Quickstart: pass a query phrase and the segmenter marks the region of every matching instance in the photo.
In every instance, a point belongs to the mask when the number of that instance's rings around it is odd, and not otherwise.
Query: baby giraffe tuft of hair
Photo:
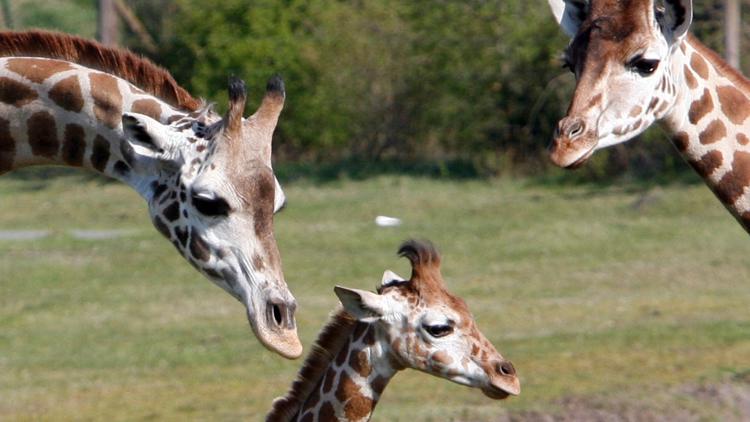
[[[491,399],[503,399],[520,393],[520,383],[513,365],[501,355],[479,330],[464,300],[446,291],[440,271],[440,256],[430,242],[410,240],[401,245],[397,253],[411,262],[412,276],[407,280],[389,271],[385,272],[376,293],[336,286],[334,290],[344,307],[336,311],[323,329],[287,395],[276,399],[266,421],[272,422],[287,421],[368,421],[387,384],[398,371],[408,368],[419,370],[466,386],[478,388]]]

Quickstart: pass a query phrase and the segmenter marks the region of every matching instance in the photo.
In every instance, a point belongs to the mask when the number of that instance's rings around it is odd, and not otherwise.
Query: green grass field
[[[690,415],[711,420],[741,420],[750,407],[750,238],[703,185],[672,185],[647,189],[636,186],[545,186],[527,181],[445,181],[391,176],[316,185],[300,181],[285,187],[290,206],[275,220],[287,280],[300,305],[298,316],[302,341],[308,347],[338,301],[332,291],[333,284],[372,289],[386,268],[408,276],[408,263],[394,255],[399,242],[409,237],[431,238],[443,252],[443,273],[451,290],[466,299],[482,330],[502,354],[513,361],[522,379],[522,396],[499,403],[476,391],[416,372],[401,372],[389,386],[372,419],[384,421],[414,421],[535,419],[550,415],[611,413],[615,415]],[[197,274],[149,224],[144,203],[123,185],[66,172],[47,182],[30,173],[0,179],[0,230],[51,229],[51,237],[33,241],[0,241],[0,420],[261,420],[274,397],[285,393],[301,362],[284,360],[264,350],[252,336],[240,304]],[[109,240],[76,240],[68,229],[112,229],[134,230],[130,236]],[[398,228],[377,228],[372,221],[378,213],[400,217],[405,223]]]

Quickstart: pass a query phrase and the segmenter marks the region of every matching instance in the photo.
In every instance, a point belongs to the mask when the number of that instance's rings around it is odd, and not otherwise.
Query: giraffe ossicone
[[[330,321],[323,329],[287,395],[274,401],[273,408],[265,419],[270,422],[293,421],[368,421],[387,384],[398,371],[411,368],[480,390],[491,399],[501,399],[520,394],[520,383],[512,363],[501,356],[494,347],[479,330],[464,301],[446,290],[440,271],[440,256],[431,243],[411,240],[401,245],[399,255],[408,258],[412,266],[411,278],[407,280],[387,270],[376,293],[337,286],[334,290],[344,307],[334,313]]]
[[[561,167],[575,168],[583,164],[596,150],[632,139],[655,122],[660,122],[669,133],[676,148],[745,229],[750,232],[750,109],[750,82],[717,55],[688,33],[692,18],[692,0],[686,0],[635,0],[624,2],[613,0],[548,0],[551,9],[561,27],[572,39],[565,53],[565,63],[576,76],[576,88],[566,116],[558,124],[549,151],[553,162]]]
[[[0,32],[0,174],[26,166],[52,164],[86,168],[121,181],[133,187],[147,202],[152,222],[190,264],[244,305],[252,330],[264,346],[288,358],[297,358],[302,353],[295,322],[296,301],[287,288],[273,231],[273,216],[283,205],[285,197],[271,167],[271,142],[285,96],[283,81],[278,77],[270,78],[261,105],[251,117],[243,118],[246,96],[244,83],[238,79],[229,80],[229,110],[223,117],[179,87],[168,73],[134,54],[68,35],[36,31],[22,33]]]

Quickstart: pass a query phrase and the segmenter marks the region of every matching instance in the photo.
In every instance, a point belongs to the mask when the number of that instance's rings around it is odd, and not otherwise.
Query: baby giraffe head
[[[413,368],[464,385],[481,389],[484,394],[494,399],[501,399],[520,393],[520,384],[514,367],[510,361],[503,358],[479,330],[464,301],[448,292],[445,288],[440,271],[440,255],[429,242],[412,241],[404,242],[397,253],[410,260],[412,267],[411,279],[405,280],[390,271],[386,271],[377,293],[340,287],[335,289],[345,309],[357,319],[375,325],[376,341],[382,343],[395,369]]]
[[[244,304],[252,330],[264,346],[290,359],[300,356],[302,347],[297,335],[295,316],[296,302],[285,282],[279,253],[273,231],[273,215],[284,206],[285,197],[271,167],[271,151],[272,137],[285,97],[283,82],[277,77],[270,80],[260,106],[252,116],[243,117],[246,95],[244,81],[232,79],[229,85],[229,108],[223,117],[208,107],[165,124],[141,114],[127,113],[121,118],[127,142],[122,143],[123,155],[130,165],[135,181],[131,181],[147,200],[153,224],[190,263],[212,281]]]

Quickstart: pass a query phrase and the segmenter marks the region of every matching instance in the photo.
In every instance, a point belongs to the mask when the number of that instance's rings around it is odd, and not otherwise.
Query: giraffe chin
[[[497,400],[503,400],[508,398],[512,394],[504,390],[494,386],[489,386],[482,389],[483,394],[492,399]]]
[[[248,318],[252,330],[256,337],[261,343],[265,347],[269,350],[278,354],[287,359],[293,360],[299,358],[303,352],[303,347],[299,339],[296,327],[285,329],[284,328],[272,329],[257,321],[248,312]]]
[[[577,169],[584,165],[593,154],[596,148],[592,148],[589,150],[576,160],[571,163],[563,167],[566,169],[568,169],[572,170]]]

